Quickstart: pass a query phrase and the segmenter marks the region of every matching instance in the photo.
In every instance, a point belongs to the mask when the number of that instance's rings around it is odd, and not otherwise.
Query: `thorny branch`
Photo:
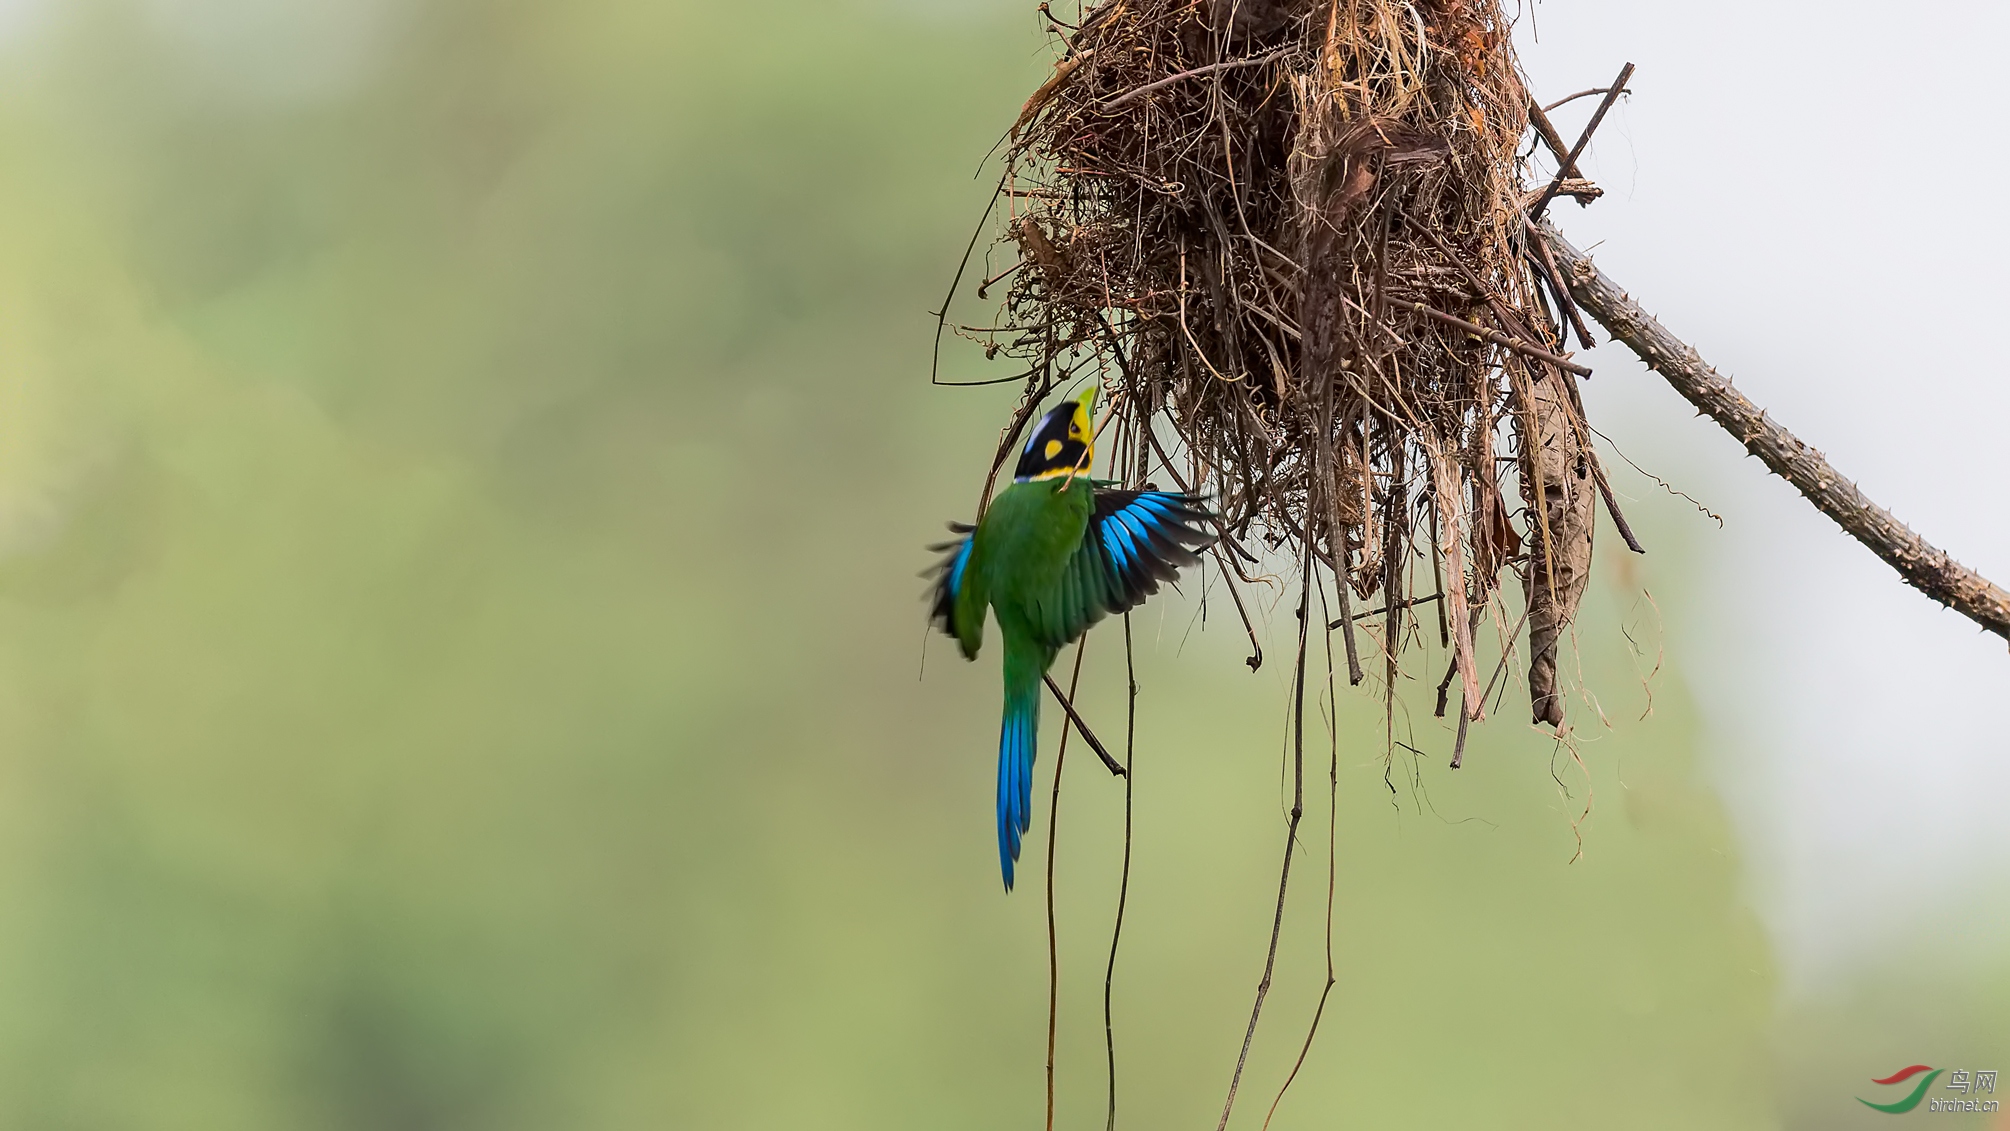
[[[1775,422],[1706,363],[1696,349],[1674,336],[1557,231],[1546,223],[1540,228],[1577,302],[1695,407],[1733,435],[1774,473],[1787,480],[1821,511],[1899,572],[1907,583],[1998,635],[2010,640],[2010,593],[1933,546],[1868,497],[1815,450]]]

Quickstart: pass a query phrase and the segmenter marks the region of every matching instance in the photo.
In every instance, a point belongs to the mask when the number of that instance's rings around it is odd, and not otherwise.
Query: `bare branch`
[[[1540,220],[1547,206],[1558,192],[1588,145],[1593,135],[1614,102],[1624,91],[1626,83],[1635,70],[1635,65],[1628,61],[1583,130],[1576,145],[1563,158],[1556,175],[1529,213],[1533,219]]]
[[[1555,110],[1573,101],[1590,96],[1607,94],[1611,88],[1592,88],[1571,94],[1540,108],[1546,113]]]
[[[1675,337],[1550,225],[1540,228],[1577,302],[1697,408],[1738,439],[1773,472],[1791,483],[1816,507],[1899,572],[1908,584],[2000,636],[2010,640],[2010,594],[1918,536],[1889,512],[1875,504],[1816,451],[1776,423],[1707,364],[1695,349]]]

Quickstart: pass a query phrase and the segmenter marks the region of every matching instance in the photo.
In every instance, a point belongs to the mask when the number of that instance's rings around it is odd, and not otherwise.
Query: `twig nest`
[[[1537,661],[1548,665],[1537,717],[1560,723],[1554,644],[1573,616],[1587,574],[1595,467],[1572,375],[1553,362],[1566,345],[1530,241],[1524,172],[1517,151],[1530,115],[1503,14],[1495,0],[1233,0],[1105,0],[1063,39],[1055,71],[1025,104],[1008,155],[1003,236],[1021,257],[987,344],[1027,364],[1028,407],[1081,373],[1100,372],[1114,400],[1119,473],[1139,481],[1164,474],[1216,496],[1232,561],[1251,537],[1310,554],[1335,577],[1340,600],[1379,607],[1392,687],[1397,659],[1419,616],[1454,654],[1469,714],[1481,717],[1485,675],[1471,653],[1471,632],[1508,572],[1520,570]],[[1442,589],[1436,612],[1415,601],[1433,576]],[[1520,512],[1510,513],[1502,475],[1519,478]]]

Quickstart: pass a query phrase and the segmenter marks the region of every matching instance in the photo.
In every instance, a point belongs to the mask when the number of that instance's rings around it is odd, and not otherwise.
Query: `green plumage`
[[[946,555],[937,566],[932,617],[970,660],[980,651],[987,609],[996,617],[1003,641],[1004,709],[998,763],[997,826],[1002,871],[1009,890],[1023,834],[1031,827],[1031,774],[1036,755],[1042,681],[1057,653],[1104,616],[1133,608],[1215,539],[1200,525],[1213,520],[1194,496],[1153,491],[1121,491],[1090,479],[1092,392],[1047,414],[1028,440],[1012,483],[994,498],[975,529],[952,523],[952,530],[968,536],[936,547]]]
[[[974,658],[980,646],[986,604],[994,611],[1002,636],[1005,728],[1000,750],[998,830],[1008,889],[1021,837],[1030,826],[1031,773],[1036,749],[1042,678],[1071,634],[1065,629],[1071,609],[1081,605],[1071,593],[1071,565],[1083,544],[1092,505],[1093,488],[1085,476],[1011,484],[995,499],[975,531],[964,584],[956,595],[955,625],[964,656]]]
[[[956,626],[965,657],[975,658],[979,647],[986,604],[995,611],[1007,653],[1044,649],[1048,663],[1054,651],[1077,635],[1087,620],[1084,586],[1075,559],[1080,556],[1093,504],[1093,487],[1085,477],[1010,484],[993,502],[976,531],[965,584],[957,595]],[[1043,662],[1034,678],[1047,668]]]

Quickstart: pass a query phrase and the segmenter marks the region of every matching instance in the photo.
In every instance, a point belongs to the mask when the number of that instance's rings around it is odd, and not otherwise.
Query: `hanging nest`
[[[1135,483],[1161,474],[1213,496],[1223,523],[1223,562],[1242,573],[1253,537],[1331,570],[1354,683],[1362,678],[1353,609],[1378,621],[1391,696],[1404,643],[1434,634],[1453,657],[1438,703],[1456,680],[1467,718],[1478,718],[1501,664],[1477,662],[1472,636],[1504,584],[1520,582],[1534,718],[1562,725],[1555,658],[1587,579],[1599,474],[1563,334],[1568,304],[1529,221],[1559,190],[1586,200],[1598,190],[1581,180],[1529,183],[1519,151],[1532,111],[1496,0],[1301,0],[1104,0],[1073,28],[1054,22],[1062,56],[1013,126],[1001,190],[1003,241],[1018,252],[1006,293],[995,325],[963,332],[1026,364],[1027,398],[1000,445],[999,466],[1043,397],[1082,372],[1100,372],[1110,388],[1118,472]],[[1500,614],[1503,640],[1520,635]]]

